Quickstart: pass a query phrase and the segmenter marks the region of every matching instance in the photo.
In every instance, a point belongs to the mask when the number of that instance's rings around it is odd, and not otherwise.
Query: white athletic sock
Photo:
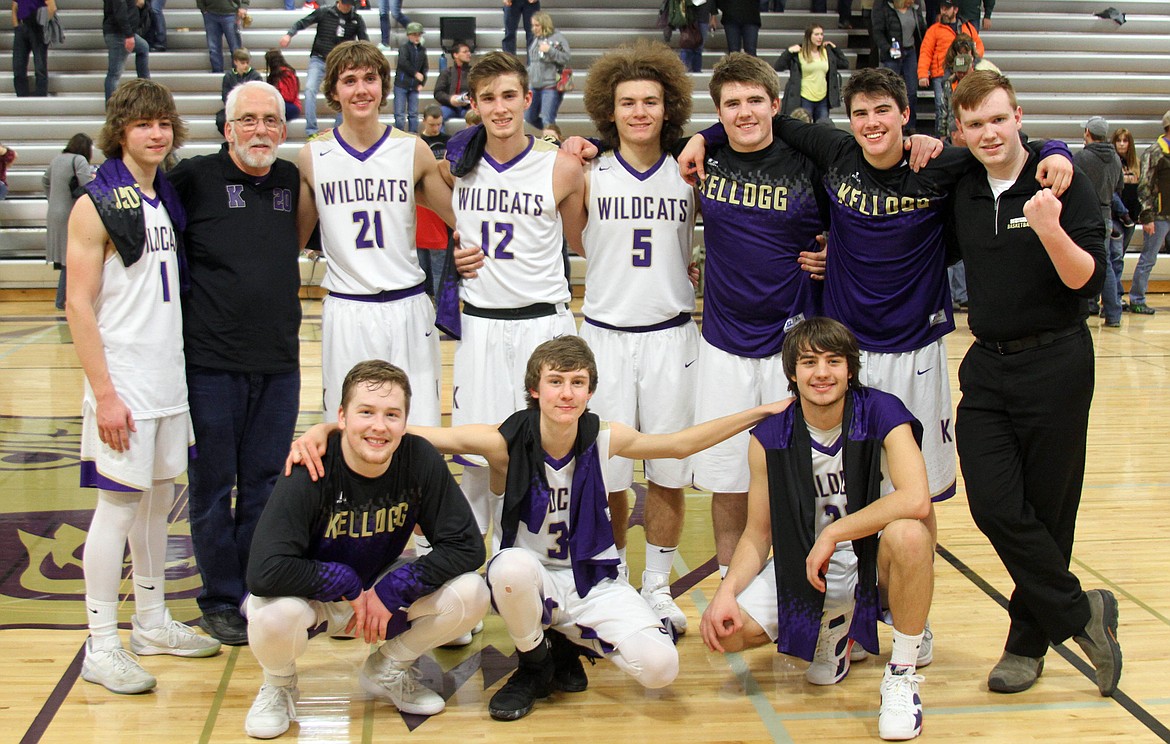
[[[138,624],[145,629],[156,628],[162,625],[165,620],[166,607],[165,603],[164,576],[145,576],[135,573],[133,577],[135,607]]]
[[[891,658],[889,662],[891,666],[910,667],[911,672],[916,668],[918,653],[924,634],[911,635],[903,634],[895,628],[893,632],[893,640]]]
[[[678,546],[662,546],[646,543],[646,554],[645,571],[651,578],[656,579],[661,583],[668,583],[673,561],[676,554]]]
[[[729,566],[720,564],[718,568],[721,580],[725,578],[729,570]]]
[[[87,595],[85,599],[89,631],[93,640],[92,645],[95,650],[111,650],[121,646],[117,624],[117,611],[118,603],[98,600]]]

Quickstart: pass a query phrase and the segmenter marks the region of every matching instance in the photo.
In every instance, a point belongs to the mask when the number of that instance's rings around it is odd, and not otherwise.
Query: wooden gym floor
[[[988,692],[985,675],[998,658],[1006,631],[1005,599],[1012,586],[990,546],[971,521],[963,493],[940,506],[937,587],[931,616],[936,660],[924,672],[925,740],[1170,741],[1170,464],[1170,303],[1160,295],[1156,317],[1126,315],[1120,330],[1092,326],[1098,360],[1086,479],[1073,565],[1085,585],[1107,587],[1119,597],[1125,667],[1119,691],[1112,700],[1098,696],[1087,665],[1075,643],[1050,650],[1042,679],[1029,692],[1007,696]],[[210,659],[146,658],[143,665],[160,680],[154,693],[122,697],[78,679],[85,631],[81,551],[95,498],[76,486],[82,377],[65,322],[44,292],[7,293],[0,307],[0,686],[0,741],[44,742],[226,742],[247,741],[242,722],[260,682],[260,669],[247,648],[228,648]],[[606,662],[589,668],[590,690],[574,695],[558,693],[518,723],[492,722],[485,703],[515,665],[513,649],[498,617],[487,617],[485,631],[466,649],[435,652],[421,660],[427,681],[450,698],[447,711],[430,719],[401,715],[391,706],[370,701],[357,686],[356,670],[369,651],[362,642],[314,639],[300,663],[299,721],[283,738],[311,742],[553,741],[588,736],[611,742],[874,741],[882,663],[873,659],[856,664],[842,684],[822,689],[804,683],[804,663],[763,648],[739,656],[707,653],[697,634],[698,619],[716,587],[707,494],[692,491],[673,587],[692,629],[680,642],[681,673],[666,690],[646,691]],[[177,620],[196,620],[199,577],[192,558],[183,485],[172,513],[167,573],[169,604]],[[319,421],[320,302],[303,303],[301,428]],[[962,315],[948,343],[952,381],[971,338]],[[642,569],[643,531],[630,529],[630,573],[636,582]],[[444,341],[447,382],[454,342]],[[128,623],[134,604],[126,600],[122,620]],[[631,522],[641,522],[640,497]]]

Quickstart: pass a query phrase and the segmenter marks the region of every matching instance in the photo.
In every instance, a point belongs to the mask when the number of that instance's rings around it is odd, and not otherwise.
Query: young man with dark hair
[[[343,124],[304,145],[298,158],[301,177],[299,221],[302,245],[307,241],[319,219],[321,242],[329,264],[322,286],[330,292],[324,301],[322,328],[322,369],[324,409],[328,415],[338,410],[343,376],[358,360],[377,358],[394,362],[407,371],[416,389],[415,420],[426,425],[438,425],[440,358],[434,308],[426,293],[425,273],[419,265],[415,242],[416,202],[434,210],[446,224],[454,224],[450,190],[442,177],[434,154],[422,139],[379,122],[378,115],[387,98],[391,84],[389,65],[384,55],[369,41],[349,41],[336,46],[328,57],[323,88],[330,108],[343,114]]]
[[[461,119],[470,108],[469,75],[472,51],[470,46],[467,42],[460,40],[454,42],[450,50],[452,63],[439,73],[433,92],[434,97],[441,107],[443,121],[453,118]]]
[[[709,88],[728,141],[713,146],[704,163],[708,175],[697,191],[703,217],[706,252],[703,330],[698,355],[695,420],[702,421],[787,395],[779,356],[785,332],[819,312],[820,284],[813,279],[813,255],[821,250],[817,239],[827,223],[827,202],[817,185],[821,174],[811,160],[774,136],[773,117],[780,109],[778,79],[766,62],[739,51],[721,60],[713,70]],[[746,522],[749,479],[747,433],[739,434],[694,457],[696,486],[713,492],[711,508],[717,559],[721,572],[725,572]]]
[[[310,629],[325,624],[330,635],[347,631],[380,646],[370,654],[359,673],[360,686],[372,696],[391,702],[403,713],[434,716],[446,707],[442,696],[419,683],[415,663],[422,654],[471,630],[487,612],[489,596],[482,579],[474,571],[484,562],[484,547],[469,509],[442,456],[425,440],[406,431],[411,402],[410,384],[404,371],[386,362],[375,360],[357,363],[345,376],[338,415],[338,431],[331,436],[319,479],[300,467],[278,481],[260,522],[248,567],[249,596],[245,607],[251,648],[264,671],[264,682],[246,718],[245,732],[256,739],[282,735],[296,717],[297,684],[296,659],[306,651]],[[434,550],[414,561],[400,559],[416,524],[429,539]]]
[[[893,651],[883,677],[878,727],[882,739],[901,740],[917,737],[923,725],[916,670],[919,643],[933,595],[933,538],[922,521],[930,506],[925,466],[920,449],[921,426],[896,397],[857,383],[860,363],[856,337],[840,323],[824,317],[806,320],[787,335],[782,353],[784,372],[800,403],[759,423],[751,432],[749,518],[728,573],[701,619],[702,637],[712,651],[733,652],[774,642],[780,651],[812,662],[804,675],[811,684],[832,685],[848,675],[851,649],[855,641],[874,654],[878,649],[876,625],[885,598],[894,626]]]
[[[176,477],[186,469],[188,450],[194,441],[188,408],[179,295],[184,213],[176,193],[159,169],[165,158],[185,140],[186,131],[170,92],[162,85],[138,78],[119,87],[109,101],[98,145],[107,159],[76,204],[69,219],[67,320],[85,377],[81,449],[81,484],[99,491],[84,550],[85,599],[89,630],[80,677],[120,694],[142,693],[157,685],[134,655],[211,656],[221,644],[174,620],[166,606],[164,589],[168,518],[174,499]],[[118,633],[119,588],[123,579],[123,555],[129,541],[136,614],[131,618],[130,653],[123,648]]]
[[[1008,604],[1010,625],[1004,653],[989,675],[988,688],[1009,694],[1029,689],[1041,675],[1048,646],[1074,638],[1094,665],[1100,694],[1113,695],[1120,677],[1123,659],[1117,639],[1118,603],[1106,589],[1085,590],[1069,568],[1085,467],[1088,418],[1094,383],[1094,356],[1091,336],[1086,326],[1087,302],[1101,289],[1106,271],[1099,200],[1086,176],[1078,171],[1060,198],[1034,181],[1038,158],[1021,144],[1022,113],[1009,80],[996,72],[975,71],[958,84],[953,101],[968,148],[983,167],[968,174],[957,186],[953,206],[958,246],[966,263],[970,302],[969,324],[975,339],[958,372],[962,392],[957,421],[958,450],[971,512],[978,527],[990,540],[1016,585]]]

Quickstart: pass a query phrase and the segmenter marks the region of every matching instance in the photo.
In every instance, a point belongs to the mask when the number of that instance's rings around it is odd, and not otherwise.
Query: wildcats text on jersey
[[[689,200],[677,198],[661,198],[650,196],[606,196],[597,198],[597,217],[602,220],[626,220],[653,219],[683,223],[689,220]]]
[[[763,210],[786,211],[788,207],[788,187],[768,184],[760,184],[748,182],[742,182],[709,173],[702,186],[703,196],[711,200],[749,208],[758,208]]]
[[[400,179],[355,178],[321,182],[318,187],[325,205],[344,204],[359,202],[409,202],[412,187],[408,181]]]
[[[458,210],[483,212],[488,211],[509,214],[522,214],[538,217],[544,214],[544,195],[503,189],[460,186],[457,191]]]
[[[148,226],[145,235],[144,252],[148,253],[159,252],[176,252],[176,240],[173,228],[169,223],[161,225]]]

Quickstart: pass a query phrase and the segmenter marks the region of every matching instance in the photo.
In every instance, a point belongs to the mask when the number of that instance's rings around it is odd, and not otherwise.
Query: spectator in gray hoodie
[[[1109,130],[1107,121],[1103,117],[1095,116],[1086,121],[1084,135],[1084,148],[1073,157],[1074,165],[1088,176],[1097,194],[1102,223],[1102,240],[1106,248],[1106,278],[1101,297],[1106,327],[1119,327],[1121,319],[1121,300],[1117,290],[1118,285],[1114,264],[1109,255],[1109,236],[1112,224],[1111,205],[1114,193],[1120,191],[1123,185],[1121,160],[1109,139]]]

